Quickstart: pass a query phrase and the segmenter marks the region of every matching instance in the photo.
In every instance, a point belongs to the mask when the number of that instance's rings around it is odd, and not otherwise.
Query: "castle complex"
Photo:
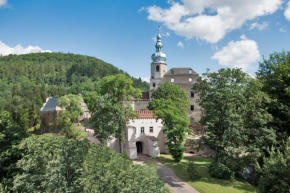
[[[191,68],[172,68],[167,72],[166,54],[162,52],[163,45],[162,45],[160,32],[157,34],[156,51],[152,56],[150,86],[149,92],[143,92],[140,100],[133,99],[131,104],[133,109],[140,117],[130,121],[125,130],[125,142],[123,145],[125,151],[130,159],[136,159],[138,154],[145,154],[154,157],[158,157],[160,153],[168,153],[167,146],[165,145],[166,141],[166,134],[163,133],[163,125],[161,120],[154,116],[153,111],[147,109],[151,99],[152,93],[162,84],[169,82],[178,85],[184,89],[188,95],[190,104],[188,111],[188,117],[191,121],[189,127],[193,128],[195,126],[199,127],[199,125],[194,124],[199,121],[201,116],[201,111],[196,101],[198,96],[191,90],[199,75]],[[62,110],[57,103],[58,98],[47,98],[46,102],[41,109],[41,126],[42,134],[48,130],[49,121],[52,119],[54,113],[56,113]],[[108,141],[107,146],[114,150],[119,151],[119,139],[115,138]],[[84,101],[82,101],[81,105],[85,115],[80,119],[87,120],[90,118],[90,113]]]
[[[200,120],[201,114],[200,108],[196,102],[197,97],[193,91],[191,90],[199,75],[191,68],[171,68],[168,72],[167,69],[166,54],[162,52],[163,45],[162,44],[160,31],[157,36],[157,41],[155,46],[156,52],[152,56],[150,86],[150,91],[142,93],[142,97],[138,100],[134,100],[132,106],[135,111],[139,114],[139,118],[131,121],[126,129],[126,136],[125,149],[130,159],[136,159],[138,153],[146,154],[155,157],[159,156],[160,153],[169,153],[165,144],[167,135],[162,132],[163,126],[160,119],[156,119],[153,114],[153,111],[148,110],[147,108],[151,99],[150,98],[153,92],[157,89],[159,85],[169,82],[178,85],[184,89],[188,95],[190,103],[190,107],[188,110],[188,116],[191,121],[191,125]],[[118,150],[118,144],[115,138],[114,142],[111,141],[107,144],[113,149]]]

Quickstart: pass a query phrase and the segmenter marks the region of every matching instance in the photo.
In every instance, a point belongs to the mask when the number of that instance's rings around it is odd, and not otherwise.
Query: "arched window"
[[[160,68],[158,64],[156,67],[156,72],[159,72]]]

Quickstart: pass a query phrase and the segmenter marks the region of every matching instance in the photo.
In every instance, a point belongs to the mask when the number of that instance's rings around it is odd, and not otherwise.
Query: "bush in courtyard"
[[[194,181],[199,179],[201,178],[197,171],[195,166],[193,162],[189,162],[187,165],[187,168],[186,168],[188,176],[189,176],[189,179]]]
[[[215,178],[226,179],[233,179],[234,177],[234,172],[230,170],[230,168],[223,164],[219,162],[213,162],[209,167],[209,172],[211,176]]]
[[[174,160],[178,162],[180,162],[180,159],[181,161],[183,157],[183,153],[185,149],[185,147],[181,146],[183,145],[177,144],[166,143],[168,146],[169,152]]]

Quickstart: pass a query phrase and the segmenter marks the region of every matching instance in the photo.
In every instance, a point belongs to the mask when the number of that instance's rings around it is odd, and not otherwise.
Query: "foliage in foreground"
[[[184,143],[185,136],[185,132],[189,131],[188,127],[189,123],[189,120],[187,116],[189,105],[189,100],[186,92],[179,86],[168,82],[159,86],[157,90],[153,92],[152,97],[152,101],[149,105],[150,109],[154,110],[154,114],[161,120],[165,127],[162,131],[166,133],[166,136],[168,141],[166,144],[168,147],[169,152],[175,160],[175,161],[179,162],[183,158],[183,154],[185,150]]]
[[[122,155],[101,146],[90,145],[85,141],[80,141],[61,137],[43,136],[32,136],[24,140],[20,145],[20,149],[23,154],[22,159],[18,161],[17,165],[20,171],[14,178],[14,183],[13,190],[17,192],[104,192],[114,193],[115,192],[168,192],[164,187],[164,183],[160,181],[154,166],[135,166],[129,159],[124,159]]]
[[[1,193],[1,188],[4,189],[7,187],[11,187],[12,185],[12,179],[13,177],[18,171],[16,167],[16,163],[19,158],[20,160],[20,155],[17,146],[26,135],[25,130],[17,125],[13,122],[12,117],[7,111],[0,111],[0,184],[2,184],[0,187],[0,191]]]
[[[264,157],[264,163],[261,168],[257,163],[257,165],[258,171],[260,175],[259,185],[259,189],[261,193],[277,193],[275,192],[284,193],[289,193],[290,189],[290,138],[289,136],[287,143],[285,143],[281,149],[277,151],[274,150],[274,148],[269,152],[270,156],[268,157]]]

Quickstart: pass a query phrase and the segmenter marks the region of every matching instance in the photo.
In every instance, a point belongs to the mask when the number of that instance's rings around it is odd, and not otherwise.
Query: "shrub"
[[[194,181],[199,179],[201,178],[197,171],[195,166],[193,162],[189,162],[187,165],[187,168],[186,168],[188,176],[189,176],[189,179]]]
[[[180,162],[181,159],[182,161],[184,151],[185,149],[185,147],[184,147],[179,144],[173,144],[167,143],[169,151],[169,152],[172,156],[173,158],[176,162]]]
[[[209,170],[209,172],[211,176],[215,178],[226,179],[233,179],[234,177],[234,172],[230,170],[230,168],[223,164],[219,162],[214,162],[210,165]]]

